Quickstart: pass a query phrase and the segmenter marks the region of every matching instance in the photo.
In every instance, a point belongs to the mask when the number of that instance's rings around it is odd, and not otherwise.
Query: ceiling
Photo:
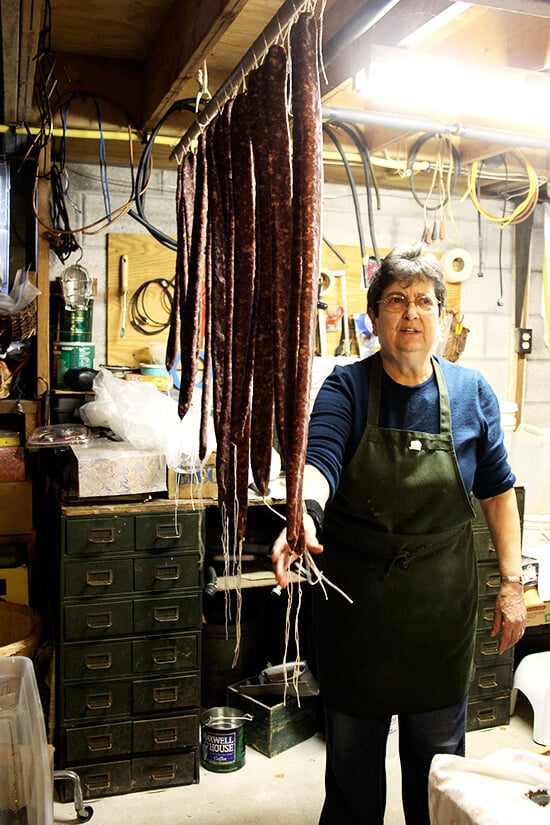
[[[524,156],[533,167],[543,187],[550,173],[550,2],[543,0],[477,0],[471,4],[447,0],[326,0],[322,16],[323,69],[322,88],[323,106],[355,113],[349,117],[361,119],[379,186],[407,187],[406,161],[412,145],[426,133],[448,131],[463,170],[475,160],[491,160],[483,168],[505,164],[507,172],[525,178]],[[49,134],[49,124],[60,125],[59,104],[70,99],[66,124],[70,137],[66,142],[67,160],[98,160],[98,106],[109,163],[129,163],[131,134],[134,162],[138,160],[143,143],[177,100],[197,98],[201,88],[221,102],[233,79],[241,80],[240,60],[250,68],[252,56],[283,27],[271,21],[278,12],[283,24],[287,20],[290,0],[112,0],[1,0],[3,132],[7,136],[32,132],[37,142]],[[380,56],[390,66],[405,52],[410,56],[428,54],[478,64],[472,79],[461,81],[465,101],[448,85],[439,91],[437,84],[446,70],[426,70],[416,89],[422,95],[413,101],[412,93],[400,104],[390,101],[388,71],[370,95],[360,95],[352,88],[354,75]],[[488,107],[494,95],[486,92],[479,112],[470,111],[470,103],[479,102],[481,81],[496,71],[505,97],[518,74],[535,86],[540,101],[514,122],[515,107],[509,104],[505,115],[491,116]],[[159,128],[155,143],[155,166],[174,165],[174,149],[195,119],[194,113],[171,113]],[[325,172],[338,180],[344,167],[332,141],[325,137]],[[429,139],[418,151],[417,162],[441,160],[441,140]],[[339,136],[355,170],[359,157],[343,132]],[[415,175],[419,187],[429,187],[433,177],[432,171]],[[533,111],[544,120],[540,123],[530,122]],[[487,184],[490,189],[497,195],[501,184]],[[404,68],[401,86],[410,72]],[[319,0],[315,14],[324,6]]]

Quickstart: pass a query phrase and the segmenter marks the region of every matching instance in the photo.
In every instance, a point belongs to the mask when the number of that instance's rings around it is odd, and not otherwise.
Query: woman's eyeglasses
[[[420,312],[427,313],[434,311],[440,302],[434,297],[424,294],[417,295],[412,299],[401,293],[392,293],[376,303],[384,305],[387,311],[395,313],[402,312],[408,307],[410,303],[414,303]]]

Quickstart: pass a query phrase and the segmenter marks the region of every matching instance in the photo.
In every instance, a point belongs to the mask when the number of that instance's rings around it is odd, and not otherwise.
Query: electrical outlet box
[[[530,354],[532,351],[532,329],[524,328],[519,328],[518,333],[517,350],[518,354]]]

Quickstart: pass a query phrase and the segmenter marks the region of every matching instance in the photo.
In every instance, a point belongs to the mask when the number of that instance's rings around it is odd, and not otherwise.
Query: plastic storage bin
[[[53,825],[53,782],[49,759],[44,719],[31,659],[21,656],[0,657],[0,822],[30,825]]]

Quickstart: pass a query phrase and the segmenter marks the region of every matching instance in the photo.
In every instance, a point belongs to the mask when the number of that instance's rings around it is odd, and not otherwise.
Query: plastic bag
[[[83,405],[80,410],[82,420],[89,427],[108,427],[120,438],[130,443],[137,449],[160,452],[165,457],[167,466],[174,470],[191,471],[200,463],[198,458],[200,425],[200,394],[194,399],[188,412],[183,419],[179,418],[177,401],[161,392],[152,384],[139,381],[127,381],[113,376],[109,370],[100,369],[93,382],[94,400]],[[207,456],[214,448],[210,445],[214,443],[213,424],[209,424]]]
[[[34,300],[35,297],[40,294],[40,290],[33,286],[28,279],[28,271],[24,271],[20,269],[16,273],[12,287],[8,295],[0,293],[0,315],[7,315],[21,310]]]

